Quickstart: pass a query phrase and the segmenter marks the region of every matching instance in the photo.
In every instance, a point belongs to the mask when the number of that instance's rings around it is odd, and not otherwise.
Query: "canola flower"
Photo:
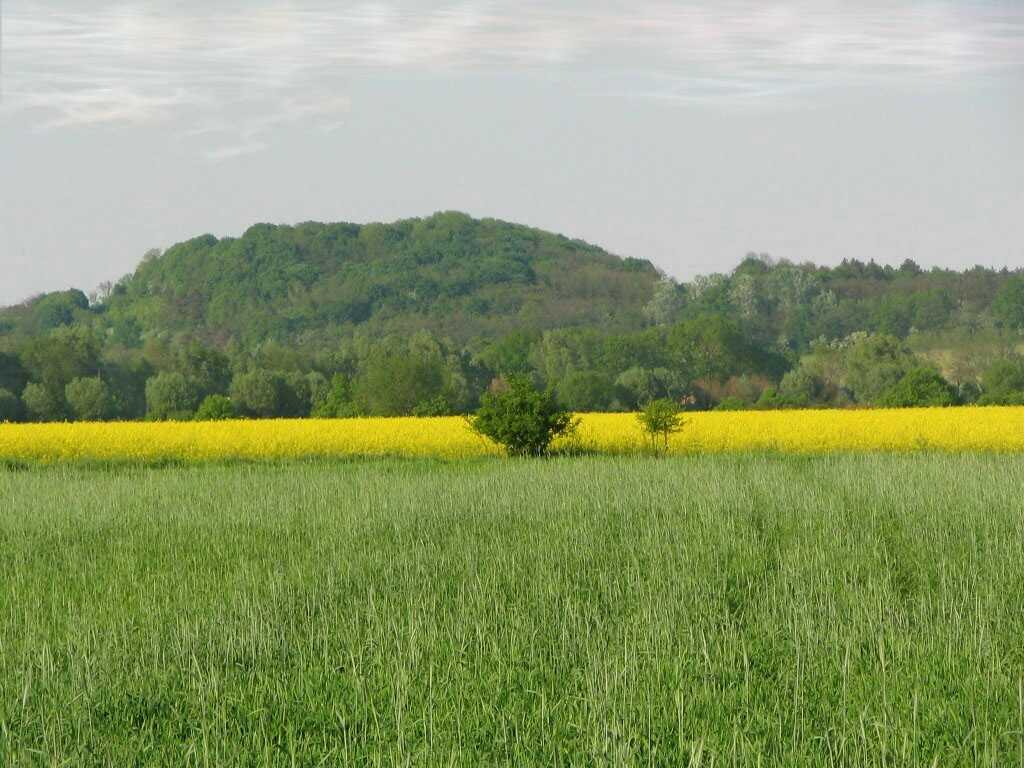
[[[462,458],[500,455],[502,450],[471,431],[463,417],[443,418],[365,418],[361,419],[135,423],[0,424],[0,460],[50,463],[84,461],[164,461],[269,460],[326,457],[384,456]],[[1024,452],[1024,407],[837,411],[833,410],[686,413],[684,428],[671,438],[669,452],[675,454],[740,452],[764,450],[801,454],[842,452],[935,450],[950,451]],[[647,444],[634,414],[582,414],[578,431],[571,444],[558,445],[612,454],[639,452]]]

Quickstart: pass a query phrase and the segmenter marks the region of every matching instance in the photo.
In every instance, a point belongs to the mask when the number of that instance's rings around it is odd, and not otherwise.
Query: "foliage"
[[[31,420],[39,422],[51,422],[64,420],[66,414],[66,410],[63,396],[58,397],[48,388],[42,384],[30,383],[24,389],[21,399],[27,414]]]
[[[284,416],[288,410],[297,410],[301,395],[291,388],[291,383],[281,372],[264,370],[258,368],[245,373],[237,375],[231,383],[231,399],[236,405],[239,412],[244,415],[257,418],[275,418]]]
[[[623,404],[628,409],[635,409],[652,400],[667,398],[677,401],[686,395],[688,388],[687,383],[681,375],[670,369],[662,367],[650,368],[635,366],[622,372],[616,379],[617,394],[625,400]]]
[[[217,349],[193,341],[179,349],[175,369],[189,380],[201,398],[212,395],[225,394],[229,389],[232,378],[230,359]]]
[[[110,298],[111,310],[136,317],[146,331],[156,323],[175,332],[194,332],[198,327],[212,335],[228,335],[249,344],[299,333],[329,333],[353,324],[370,324],[385,334],[404,330],[401,315],[416,316],[421,327],[469,340],[477,323],[510,332],[524,325],[535,328],[598,322],[615,317],[637,324],[658,275],[648,263],[621,260],[595,247],[525,227],[448,212],[423,219],[368,225],[307,223],[294,227],[257,224],[238,239],[203,236],[175,246],[159,257],[144,262],[124,286],[124,293]]]
[[[575,423],[571,414],[560,409],[552,392],[539,392],[527,376],[515,375],[501,383],[483,396],[480,407],[471,422],[474,431],[500,445],[512,456],[541,456],[547,454],[555,438],[568,434],[573,428]]]
[[[666,398],[649,400],[637,415],[637,419],[649,439],[652,451],[660,449],[667,453],[669,447],[669,441],[672,435],[679,432],[683,426],[683,421],[678,404],[673,400]]]
[[[442,395],[436,395],[433,397],[422,401],[414,407],[411,415],[415,417],[425,418],[447,416],[452,414],[452,409],[447,399]]]
[[[145,391],[148,418],[156,420],[188,420],[193,416],[199,401],[199,394],[194,384],[179,372],[165,372],[157,375],[147,381]]]
[[[322,419],[335,418],[350,418],[358,415],[352,399],[351,384],[349,377],[343,374],[335,374],[326,390],[319,398],[315,400],[312,412],[313,417]]]
[[[606,410],[622,410],[618,389],[614,381],[608,374],[598,371],[570,371],[559,383],[556,391],[559,404],[570,411],[581,412],[592,412]]]
[[[16,354],[0,350],[0,388],[5,389],[13,393],[21,392],[29,381],[29,376],[23,365],[20,357]]]
[[[77,378],[95,377],[100,371],[100,344],[98,338],[89,328],[82,326],[58,328],[44,335],[31,338],[22,348],[21,359],[33,382],[40,384],[48,390],[50,401],[62,401],[66,386]]]
[[[1003,326],[1016,330],[1024,330],[1024,275],[1020,275],[1004,282],[998,291],[992,304],[992,312],[997,321]]]
[[[948,407],[957,403],[957,393],[954,387],[941,376],[935,369],[927,367],[916,367],[907,372],[902,378],[881,400],[882,405],[899,408],[914,407]]]
[[[806,369],[798,368],[785,374],[780,382],[777,395],[778,400],[793,407],[806,407],[813,403],[821,402],[827,397],[825,385],[821,378]]]
[[[983,405],[1024,405],[1024,358],[1016,356],[1011,356],[994,361],[985,371],[982,378],[982,394],[979,399],[979,403]]]
[[[195,421],[221,421],[236,418],[237,414],[236,409],[232,401],[229,397],[222,395],[209,395],[204,398],[196,412],[195,417]]]
[[[65,397],[69,410],[75,419],[83,421],[104,421],[114,416],[114,403],[109,386],[99,377],[77,378],[66,386]]]
[[[679,320],[685,306],[685,289],[667,277],[663,277],[655,287],[651,299],[644,307],[644,315],[652,324],[665,326],[673,324]]]
[[[38,329],[43,332],[70,325],[75,321],[77,314],[88,309],[90,303],[84,293],[77,289],[69,291],[47,294],[33,304],[33,318]]]
[[[19,422],[22,416],[22,409],[20,400],[15,394],[6,389],[0,388],[0,423],[11,422]]]
[[[989,366],[1019,346],[1024,324],[1024,271],[923,269],[909,260],[897,268],[853,259],[831,268],[774,259],[752,252],[731,272],[675,283],[645,262],[617,257],[581,242],[506,223],[445,212],[428,218],[365,226],[309,223],[293,227],[255,225],[239,238],[200,237],[148,255],[133,273],[100,289],[91,305],[80,290],[47,294],[0,311],[0,387],[20,395],[31,382],[49,393],[23,414],[31,418],[65,419],[66,387],[77,379],[100,379],[109,387],[117,418],[138,419],[146,415],[146,381],[162,373],[180,373],[194,391],[194,405],[209,395],[228,395],[234,380],[257,371],[243,413],[270,417],[435,414],[472,414],[493,378],[525,374],[555,393],[564,408],[593,411],[635,410],[650,399],[691,397],[700,409],[735,396],[747,408],[878,406],[910,370],[931,365],[953,384],[964,402],[1005,403],[1022,401],[1021,390],[981,381]],[[331,384],[341,375],[345,392]]]
[[[854,338],[844,355],[845,371],[844,384],[857,402],[864,404],[881,404],[887,394],[914,365],[914,360],[909,351],[896,337],[885,335],[867,335]]]
[[[413,356],[407,353],[393,352],[371,358],[353,384],[352,393],[356,409],[368,415],[411,415],[420,404],[435,398],[443,396],[445,373],[441,360]]]

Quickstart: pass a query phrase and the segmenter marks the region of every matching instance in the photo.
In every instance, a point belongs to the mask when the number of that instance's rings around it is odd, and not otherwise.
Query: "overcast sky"
[[[94,285],[132,270],[144,251],[204,233],[239,235],[253,222],[386,221],[449,209],[512,220],[577,236],[624,255],[647,258],[677,278],[730,269],[751,249],[798,261],[835,263],[845,257],[949,266],[1024,266],[1024,0],[719,0],[424,1],[0,0],[2,27],[0,126],[0,305],[41,291]]]

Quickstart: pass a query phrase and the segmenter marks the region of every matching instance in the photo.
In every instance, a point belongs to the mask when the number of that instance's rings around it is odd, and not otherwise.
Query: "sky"
[[[344,1],[308,0],[0,0],[0,305],[71,286],[87,290],[132,271],[144,252],[205,233],[237,237],[255,222],[388,221],[451,209],[528,224],[588,240],[623,256],[646,258],[677,279],[731,269],[751,250],[798,262],[837,263],[844,258],[949,267],[1024,265],[1024,0],[578,0]]]

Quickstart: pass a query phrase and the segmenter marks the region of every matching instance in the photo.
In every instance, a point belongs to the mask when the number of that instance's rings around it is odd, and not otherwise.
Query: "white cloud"
[[[219,147],[214,149],[206,150],[203,153],[204,157],[212,162],[219,162],[247,155],[258,153],[268,148],[268,145],[264,142],[256,140],[248,140],[241,143]]]
[[[190,115],[192,138],[220,132],[232,140],[205,153],[214,161],[261,150],[272,128],[289,122],[325,132],[336,129],[349,104],[336,96],[349,78],[374,70],[441,74],[455,70],[565,70],[582,79],[621,72],[638,81],[643,94],[659,98],[728,102],[777,97],[798,90],[859,81],[934,81],[982,71],[1024,66],[1024,6],[1018,3],[861,0],[718,0],[714,3],[606,0],[577,3],[491,1],[447,3],[431,8],[405,1],[330,4],[316,0],[272,4],[264,0],[231,6],[97,1],[91,11],[70,10],[67,0],[7,0],[4,7],[4,109],[36,113],[41,126],[158,122]]]

